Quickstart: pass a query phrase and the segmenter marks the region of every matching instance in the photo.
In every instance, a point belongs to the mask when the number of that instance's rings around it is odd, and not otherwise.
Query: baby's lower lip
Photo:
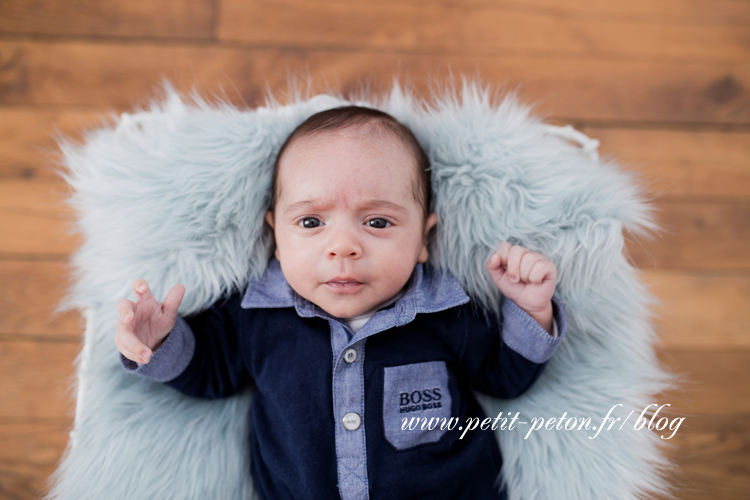
[[[360,282],[338,282],[333,281],[325,283],[332,291],[340,293],[350,293],[358,291],[364,284]]]

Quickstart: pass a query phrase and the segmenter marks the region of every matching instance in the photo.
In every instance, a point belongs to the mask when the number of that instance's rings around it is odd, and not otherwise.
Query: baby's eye
[[[322,222],[318,219],[314,217],[306,217],[299,222],[299,225],[304,228],[315,228],[320,226]]]
[[[390,226],[390,222],[382,218],[374,218],[367,221],[366,224],[374,228],[386,228],[389,224]]]

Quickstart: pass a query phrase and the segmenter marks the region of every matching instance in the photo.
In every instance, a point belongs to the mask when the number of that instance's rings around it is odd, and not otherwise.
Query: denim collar
[[[408,323],[414,319],[417,313],[431,313],[447,309],[469,302],[469,298],[453,275],[447,272],[439,272],[430,266],[417,263],[406,285],[405,293],[391,306],[379,310],[373,317],[389,312],[388,322],[392,327]],[[284,276],[279,262],[276,258],[272,258],[260,279],[251,282],[247,288],[241,304],[242,309],[259,308],[275,308],[294,307],[300,317],[312,317],[316,316],[328,319],[340,320],[340,318],[335,318],[316,305],[297,294],[290,286]]]

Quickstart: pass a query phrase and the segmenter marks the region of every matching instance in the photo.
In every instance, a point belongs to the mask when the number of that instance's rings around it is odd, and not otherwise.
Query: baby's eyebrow
[[[407,212],[406,208],[398,204],[385,200],[370,200],[363,203],[357,207],[360,210],[378,208],[389,209],[403,213]],[[318,200],[304,200],[292,204],[287,207],[284,212],[286,214],[302,209],[325,209],[330,205],[322,203]]]

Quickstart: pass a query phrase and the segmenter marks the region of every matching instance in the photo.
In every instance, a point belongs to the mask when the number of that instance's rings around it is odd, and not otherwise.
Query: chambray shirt
[[[501,325],[476,309],[453,275],[435,272],[429,265],[417,264],[399,300],[378,310],[355,334],[343,319],[332,316],[294,292],[288,284],[276,259],[272,259],[263,277],[197,315],[178,319],[174,329],[145,366],[121,357],[123,369],[164,383],[188,395],[207,398],[227,397],[247,387],[256,388],[251,409],[251,475],[261,499],[367,499],[436,498],[481,500],[507,498],[494,484],[503,463],[493,430],[471,430],[459,439],[469,417],[486,418],[472,391],[476,390],[500,398],[514,398],[530,388],[566,334],[566,316],[557,296],[552,296],[554,317],[559,335],[555,339],[510,299],[503,300]],[[458,418],[454,428],[402,429],[403,418]]]

